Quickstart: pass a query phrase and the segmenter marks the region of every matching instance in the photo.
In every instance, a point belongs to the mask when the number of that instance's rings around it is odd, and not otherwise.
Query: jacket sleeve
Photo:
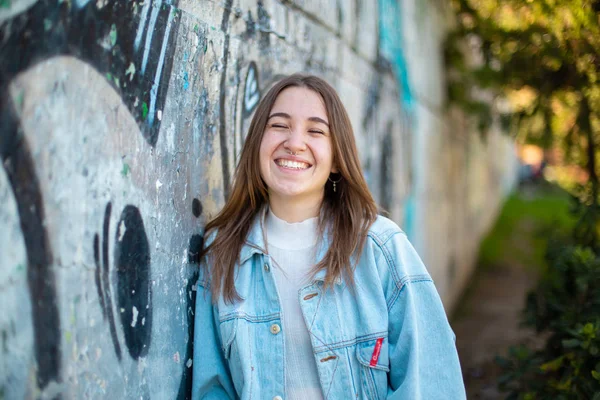
[[[402,232],[393,236],[384,247],[386,261],[390,270],[391,278],[388,293],[389,321],[389,330],[388,334],[390,363],[388,399],[393,400],[407,399],[418,400],[443,399],[456,400],[466,399],[465,390],[458,356],[455,344],[455,336],[449,324],[440,298],[431,278],[413,247]]]
[[[218,325],[218,315],[212,302],[210,288],[205,280],[199,279],[197,284],[196,303],[194,323],[193,367],[192,384],[192,400],[215,399],[236,399],[235,393],[228,366],[223,354]]]

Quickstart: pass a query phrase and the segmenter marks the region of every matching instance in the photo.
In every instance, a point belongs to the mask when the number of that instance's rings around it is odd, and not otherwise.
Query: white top
[[[289,223],[277,217],[269,211],[266,217],[266,226],[268,250],[272,260],[272,269],[282,308],[282,322],[285,344],[286,400],[322,400],[323,398],[309,333],[302,314],[299,301],[299,290],[310,283],[310,273],[315,263],[315,249],[317,240],[318,218],[311,218],[299,223]]]

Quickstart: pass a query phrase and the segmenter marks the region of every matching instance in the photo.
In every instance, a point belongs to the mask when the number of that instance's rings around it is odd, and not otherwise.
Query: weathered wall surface
[[[381,0],[398,9],[391,15],[401,15],[394,22],[401,35],[393,35],[383,27],[381,31],[382,43],[390,49],[387,53],[395,55],[398,79],[403,85],[402,108],[409,116],[412,160],[409,168],[412,186],[406,198],[404,210],[405,222],[404,227],[416,249],[422,256],[448,309],[455,305],[472,272],[480,241],[494,222],[502,201],[515,184],[517,160],[512,141],[502,132],[497,122],[482,137],[472,121],[468,122],[464,115],[454,112],[451,116],[444,108],[445,84],[442,48],[444,35],[449,24],[448,2],[437,0],[403,0],[398,3],[392,0]]]
[[[348,0],[233,0],[59,1],[14,0],[0,2],[0,283],[2,348],[0,359],[0,398],[102,398],[183,399],[189,396],[195,265],[204,222],[223,205],[251,114],[264,91],[281,75],[303,70],[323,76],[337,88],[350,113],[359,144],[365,175],[377,200],[408,233],[428,265],[447,304],[452,304],[471,267],[477,242],[493,218],[503,195],[511,185],[510,143],[496,132],[484,143],[469,131],[468,125],[447,118],[441,108],[443,76],[440,48],[445,14],[438,4],[411,0],[367,2]]]

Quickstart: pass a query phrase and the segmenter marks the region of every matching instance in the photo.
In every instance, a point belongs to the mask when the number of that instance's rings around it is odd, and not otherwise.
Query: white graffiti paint
[[[244,95],[244,104],[247,111],[252,110],[256,105],[260,99],[260,94],[258,86],[257,77],[257,72],[255,68],[250,68],[246,80],[246,89]]]
[[[166,52],[173,21],[175,14],[173,9],[169,14],[166,30],[164,35],[159,59],[151,91],[149,112],[148,119],[148,123],[151,125],[154,121],[155,110],[158,91],[159,86],[162,74],[162,70],[164,65],[165,57]],[[161,114],[159,120],[162,119],[162,111],[160,111]]]
[[[137,307],[133,306],[132,309],[133,316],[132,317],[131,327],[135,327],[136,326],[139,313]]]
[[[139,23],[134,44],[134,50],[137,51],[139,47],[143,34],[146,22],[147,16],[153,0],[145,0],[143,6],[142,11],[140,17],[140,25]]]
[[[8,4],[8,8],[3,8],[5,7],[0,8],[0,23],[22,13],[26,11],[38,2],[38,0],[13,0],[9,2],[4,2]]]
[[[162,1],[154,1],[151,14],[150,19],[146,33],[146,37],[144,43],[144,53],[143,57],[141,70],[142,74],[145,73],[147,63],[151,48],[152,48],[152,35],[153,35],[157,18],[162,5]],[[145,0],[150,2],[153,0]]]

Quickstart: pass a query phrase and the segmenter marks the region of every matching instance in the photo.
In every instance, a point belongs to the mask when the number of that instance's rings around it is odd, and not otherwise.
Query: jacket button
[[[282,400],[284,399],[280,396],[276,396],[272,398],[274,399],[272,400]]]
[[[264,270],[267,272],[269,272],[270,268],[268,264],[265,263],[264,266]]]
[[[270,328],[270,332],[275,335],[279,333],[281,330],[280,325],[278,324],[272,324]]]

